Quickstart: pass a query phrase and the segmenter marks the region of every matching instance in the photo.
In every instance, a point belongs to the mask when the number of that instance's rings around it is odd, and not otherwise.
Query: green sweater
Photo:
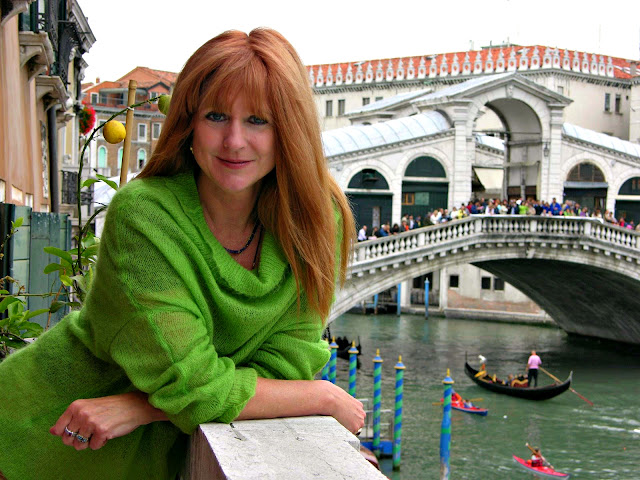
[[[256,378],[311,379],[330,357],[325,342],[321,341],[322,324],[317,315],[307,312],[303,298],[299,311],[295,279],[277,240],[265,231],[258,270],[251,272],[238,265],[217,241],[204,220],[192,172],[175,176],[132,181],[115,195],[108,210],[93,287],[82,310],[73,312],[31,345],[0,362],[0,468],[9,480],[112,479],[173,479],[183,461],[188,437],[201,422],[231,422],[255,393]],[[164,411],[172,422],[157,422],[140,427],[127,436],[109,441],[103,449],[78,452],[47,431],[73,400],[127,392],[135,389],[148,393],[150,404]]]

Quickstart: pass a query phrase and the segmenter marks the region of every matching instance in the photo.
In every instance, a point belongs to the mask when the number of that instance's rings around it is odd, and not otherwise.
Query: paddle
[[[594,403],[589,400],[574,389],[571,387],[569,387],[572,393],[576,394],[578,396],[586,402],[592,406],[594,406]],[[562,381],[540,366],[539,369],[549,376],[557,382],[562,384]]]
[[[483,401],[483,398],[479,397],[481,398],[474,398],[466,400],[464,401],[473,402]],[[436,406],[437,405],[441,405],[443,404],[442,400],[441,402],[432,402],[432,405]]]
[[[526,445],[531,451],[533,453],[540,457],[544,463],[546,463],[551,469],[555,470],[555,466],[554,468],[538,450],[538,452],[532,447],[527,442]]]

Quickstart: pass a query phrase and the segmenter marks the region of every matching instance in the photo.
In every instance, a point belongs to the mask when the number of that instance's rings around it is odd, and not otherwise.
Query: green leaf
[[[13,229],[21,227],[23,223],[23,217],[20,217],[16,219],[14,223],[12,220],[11,224]]]
[[[21,301],[17,298],[13,296],[6,296],[0,303],[0,313],[5,311],[8,307],[11,304],[15,302],[19,302]]]
[[[44,250],[46,253],[54,255],[68,262],[70,267],[73,262],[71,255],[67,252],[56,247],[45,247]]]
[[[53,272],[58,271],[64,272],[66,270],[64,266],[60,264],[56,263],[52,263],[48,265],[47,265],[43,271],[44,274],[48,274]]]
[[[62,275],[59,276],[60,280],[65,286],[69,287],[73,287],[73,281],[69,276],[60,274]]]
[[[25,330],[22,336],[26,338],[30,338],[39,336],[44,330],[42,326],[34,322],[27,322],[27,326],[22,328]]]
[[[100,181],[100,180],[92,178],[89,178],[82,183],[81,188],[84,188],[89,186]]]
[[[5,290],[0,290],[0,295],[9,295],[9,291]]]
[[[8,305],[8,310],[10,318],[11,317],[16,317],[20,318],[22,315],[24,311],[24,304],[23,300],[18,302],[12,302],[12,303]]]
[[[82,257],[85,257],[94,256],[98,254],[99,246],[98,244],[94,244],[92,245],[87,247],[82,253]]]
[[[39,310],[29,311],[25,312],[24,319],[27,320],[41,314],[50,312],[49,311],[49,309],[37,309]]]
[[[65,302],[57,301],[53,301],[51,304],[49,311],[53,314],[54,313],[61,309],[61,308],[65,306]]]
[[[118,185],[113,181],[102,175],[98,174],[97,173],[96,177],[108,185],[115,190],[118,190]]]

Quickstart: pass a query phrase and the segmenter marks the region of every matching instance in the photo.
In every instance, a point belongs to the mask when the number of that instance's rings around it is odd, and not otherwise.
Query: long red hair
[[[307,304],[325,320],[328,316],[335,288],[336,273],[342,283],[345,279],[351,243],[355,235],[353,216],[346,197],[330,174],[323,151],[316,108],[306,71],[295,50],[282,35],[272,29],[258,28],[247,34],[237,31],[227,31],[206,42],[187,61],[176,82],[167,118],[152,157],[138,178],[171,175],[198,168],[189,149],[193,130],[192,120],[202,104],[217,108],[229,107],[239,92],[248,98],[255,114],[268,119],[274,128],[276,136],[276,168],[263,179],[256,207],[257,214],[264,227],[276,236],[288,260],[300,290],[305,291]],[[341,223],[334,220],[336,208],[341,217]]]

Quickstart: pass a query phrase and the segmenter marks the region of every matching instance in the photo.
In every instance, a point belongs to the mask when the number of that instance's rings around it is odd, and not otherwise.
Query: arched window
[[[348,185],[348,188],[387,190],[389,189],[388,183],[380,173],[374,169],[363,169],[352,177]]]
[[[572,182],[597,182],[601,183],[606,181],[603,173],[595,164],[583,162],[577,165],[570,171],[567,177],[567,181]]]
[[[107,148],[104,146],[100,146],[98,149],[98,168],[106,168],[107,166],[107,153],[108,155]]]
[[[139,149],[138,152],[137,156],[138,164],[138,170],[140,170],[144,167],[146,160],[146,151],[143,149]]]
[[[434,158],[429,156],[422,156],[415,159],[410,163],[405,172],[405,177],[419,177],[442,178],[446,178],[446,173],[444,168],[440,162]]]
[[[120,147],[118,150],[118,169],[121,169],[122,165],[123,153],[123,147]]]
[[[633,177],[625,182],[620,188],[619,195],[640,195],[640,177]]]

